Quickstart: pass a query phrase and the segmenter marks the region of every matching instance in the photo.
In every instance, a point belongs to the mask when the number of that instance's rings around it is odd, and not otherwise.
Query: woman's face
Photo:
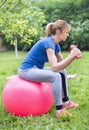
[[[69,36],[69,31],[68,30],[64,30],[60,33],[59,37],[61,41],[66,41]]]

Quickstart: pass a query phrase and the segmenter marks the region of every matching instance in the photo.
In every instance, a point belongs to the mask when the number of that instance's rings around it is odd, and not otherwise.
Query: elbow
[[[53,72],[58,72],[63,69],[65,68],[62,66],[53,66],[51,67]]]
[[[53,73],[54,72],[58,72],[59,71],[54,65],[52,68]]]

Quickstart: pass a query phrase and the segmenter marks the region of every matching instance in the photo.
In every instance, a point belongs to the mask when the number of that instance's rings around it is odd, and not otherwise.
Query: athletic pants
[[[58,72],[53,72],[51,68],[46,68],[46,67],[42,69],[40,69],[35,66],[29,69],[24,70],[20,69],[18,71],[18,75],[22,78],[26,80],[28,80],[36,82],[50,82],[52,85],[52,92],[54,97],[55,105],[58,106],[62,106],[62,103],[69,100],[68,97],[68,90],[67,77],[66,69],[65,71],[64,69]]]

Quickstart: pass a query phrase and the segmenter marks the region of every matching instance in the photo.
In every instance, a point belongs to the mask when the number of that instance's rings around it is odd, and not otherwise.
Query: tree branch
[[[1,8],[7,1],[8,0],[6,0],[0,5]]]

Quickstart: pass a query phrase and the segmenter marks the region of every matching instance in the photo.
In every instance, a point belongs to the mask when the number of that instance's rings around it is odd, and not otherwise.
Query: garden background
[[[36,130],[66,130],[89,130],[89,109],[88,111],[89,105],[89,88],[88,90],[89,82],[88,71],[89,65],[88,60],[89,62],[89,51],[88,53],[89,47],[89,13],[88,15],[89,9],[89,1],[87,0],[75,0],[77,1],[71,0],[17,0],[13,1],[9,0],[0,0],[0,129],[3,130]],[[75,61],[68,67],[67,68],[67,72],[70,73],[77,73],[78,75],[75,79],[69,80],[71,79],[68,80],[69,86],[69,90],[70,98],[76,102],[80,104],[79,108],[71,110],[67,110],[70,112],[74,115],[72,118],[70,117],[56,119],[55,116],[55,109],[54,105],[50,112],[47,113],[47,114],[40,117],[33,117],[31,116],[22,118],[10,115],[5,109],[2,102],[2,93],[4,86],[7,81],[7,77],[17,73],[18,68],[20,64],[25,56],[28,50],[34,45],[37,40],[41,39],[44,35],[44,30],[47,23],[54,21],[58,19],[63,19],[69,22],[72,26],[72,30],[71,30],[69,39],[68,39],[66,44],[62,45],[61,44],[62,50],[62,52],[65,58],[69,53],[69,47],[72,43],[73,44],[77,45],[82,51],[82,55],[84,56],[80,59]],[[48,66],[48,64],[45,65]]]

